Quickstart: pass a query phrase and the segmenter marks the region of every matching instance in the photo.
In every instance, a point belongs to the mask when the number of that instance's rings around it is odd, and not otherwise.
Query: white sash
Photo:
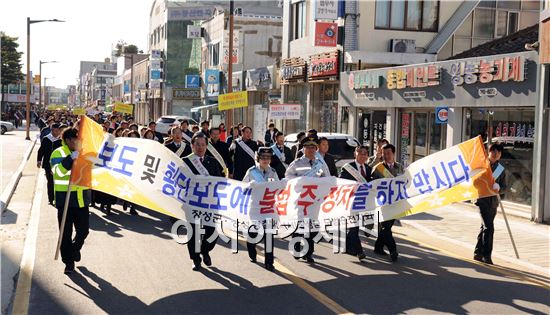
[[[191,140],[192,140],[185,132],[184,133],[182,129],[182,137],[190,144],[191,144]]]
[[[281,162],[286,170],[288,167],[288,166],[285,162],[286,159],[284,154],[285,153],[280,151],[276,144],[274,144],[271,148],[274,153]]]
[[[227,167],[223,159],[223,158],[215,148],[209,141],[208,144],[207,148],[208,150],[220,164],[224,170],[228,168]]]
[[[210,175],[208,171],[205,167],[201,162],[199,157],[197,155],[193,154],[188,157],[190,161],[191,161],[193,165],[199,173],[201,175],[207,176]]]
[[[348,173],[354,177],[356,181],[361,182],[366,182],[366,180],[357,169],[352,167],[351,164],[352,163],[348,163],[343,166],[343,167]]]
[[[493,173],[493,177],[495,180],[503,173],[504,169],[504,167],[499,163],[497,167]]]
[[[243,150],[254,160],[255,160],[255,154],[253,150],[241,140],[238,140],[236,141]]]
[[[180,145],[180,147],[178,149],[175,153],[179,158],[184,151],[186,147],[186,143],[184,142],[183,141]]]

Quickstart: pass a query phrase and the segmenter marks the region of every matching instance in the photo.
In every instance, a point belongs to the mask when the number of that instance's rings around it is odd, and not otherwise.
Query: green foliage
[[[2,32],[0,33],[1,39],[1,84],[7,87],[8,84],[15,84],[24,79],[24,76],[21,70],[22,66],[21,61],[22,52],[18,52],[17,49],[19,45],[16,37],[11,37]]]

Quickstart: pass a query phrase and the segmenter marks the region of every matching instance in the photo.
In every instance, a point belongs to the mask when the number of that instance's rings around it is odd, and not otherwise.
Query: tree
[[[136,54],[140,52],[137,46],[133,44],[128,44],[123,40],[119,40],[115,46],[116,51],[115,56],[118,57],[122,56],[124,54]]]
[[[138,47],[135,45],[131,44],[124,47],[124,54],[137,54],[138,52]]]
[[[21,59],[22,52],[18,52],[17,49],[19,45],[16,37],[11,37],[0,31],[1,42],[0,40],[0,48],[1,56],[0,60],[1,66],[1,82],[2,88],[1,93],[1,100],[2,108],[5,109],[4,98],[4,94],[7,92],[9,84],[16,84],[25,78],[21,70],[22,66]]]

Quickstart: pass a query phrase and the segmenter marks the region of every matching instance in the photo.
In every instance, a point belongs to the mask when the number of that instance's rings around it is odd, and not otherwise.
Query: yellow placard
[[[65,105],[54,104],[50,104],[47,106],[47,110],[53,111],[58,110],[67,110],[67,106]]]
[[[86,110],[82,108],[74,108],[72,111],[74,115],[86,115]]]
[[[225,110],[244,107],[248,106],[248,91],[240,91],[242,92],[237,92],[226,94],[222,94],[218,96],[218,110]]]
[[[114,111],[119,112],[117,113],[131,114],[129,115],[133,114],[133,110],[134,106],[133,104],[115,103],[114,107]]]

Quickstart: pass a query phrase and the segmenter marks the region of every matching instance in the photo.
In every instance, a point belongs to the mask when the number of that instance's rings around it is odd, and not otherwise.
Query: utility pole
[[[233,17],[234,9],[234,1],[230,0],[229,19],[229,36],[228,59],[228,76],[227,80],[228,84],[228,90],[227,88],[228,93],[232,93],[232,74],[233,70],[232,63],[233,41],[234,23]],[[226,117],[227,122],[227,126],[233,126],[233,109],[228,109]]]

